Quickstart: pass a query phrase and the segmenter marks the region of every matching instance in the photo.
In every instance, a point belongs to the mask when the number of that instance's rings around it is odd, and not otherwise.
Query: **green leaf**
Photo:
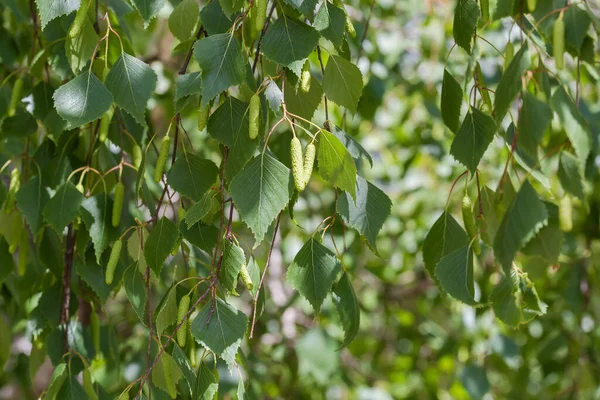
[[[20,189],[15,196],[18,208],[25,217],[28,224],[34,236],[37,234],[43,225],[42,211],[49,200],[49,196],[46,190],[43,186],[38,176],[34,176],[26,183],[21,185]]]
[[[154,272],[159,275],[165,261],[174,247],[179,236],[179,231],[176,225],[167,218],[166,217],[162,217],[151,231],[144,245],[144,255],[147,263]]]
[[[341,264],[333,252],[321,244],[313,236],[300,250],[295,257],[292,265],[288,268],[287,275],[288,282],[303,296],[309,301],[317,314],[320,312],[320,308],[327,295],[331,290],[337,276],[341,269]]]
[[[485,395],[490,389],[490,384],[488,380],[485,368],[473,364],[469,364],[460,372],[460,380],[472,399],[483,399]]]
[[[199,64],[202,71],[203,91],[202,102],[202,106],[206,105],[219,94],[230,87],[241,84],[245,79],[246,70],[245,65],[245,60],[240,42],[232,34],[226,33],[206,37],[198,41],[195,46],[194,53],[195,58]]]
[[[472,306],[477,304],[474,297],[475,293],[473,274],[473,252],[469,246],[464,246],[441,258],[435,267],[435,274],[439,281],[442,288],[447,293],[454,298]]]
[[[89,400],[90,398],[85,391],[83,387],[78,381],[76,375],[70,375],[66,380],[57,395],[57,399],[80,400]]]
[[[262,51],[265,57],[276,63],[288,66],[294,62],[307,58],[311,52],[315,49],[319,39],[319,33],[312,27],[302,22],[282,14],[275,22],[270,25],[264,37],[262,45]]]
[[[11,325],[5,320],[3,316],[0,316],[0,370],[3,370],[5,365],[8,360],[10,356],[10,351],[12,342],[12,338]]]
[[[276,113],[279,112],[280,109],[284,100],[283,94],[281,90],[277,84],[273,80],[269,80],[264,92],[265,97],[272,111]]]
[[[513,270],[508,278],[506,275],[497,286],[495,286],[490,295],[490,301],[495,314],[499,319],[509,326],[516,327],[521,323],[522,316],[521,311],[515,296],[517,289],[517,284],[518,278]]]
[[[176,161],[167,174],[167,182],[172,188],[181,194],[188,197],[193,200],[200,200],[215,182],[219,171],[217,167],[212,161],[201,158],[187,152],[183,152]]]
[[[336,343],[327,334],[322,328],[315,327],[306,331],[296,342],[295,351],[298,358],[298,371],[300,376],[304,376],[321,386],[326,387],[340,371],[340,352],[336,351]]]
[[[106,87],[111,91],[118,106],[133,116],[140,125],[145,126],[145,116],[146,105],[156,87],[157,79],[156,73],[144,62],[126,53],[122,53],[119,58],[112,67],[105,80]]]
[[[167,292],[158,307],[156,312],[155,319],[155,323],[157,335],[160,337],[164,331],[167,327],[173,324],[177,321],[177,308],[176,287],[174,284]]]
[[[61,363],[57,365],[52,374],[49,385],[44,396],[44,400],[54,400],[59,391],[62,387],[64,383],[68,376],[67,367],[65,363]]]
[[[355,229],[366,239],[369,246],[375,253],[378,253],[376,243],[377,236],[382,227],[384,222],[391,212],[392,203],[388,196],[378,188],[360,176],[357,176],[356,193],[356,203],[345,191],[339,198],[337,204],[337,212],[349,226]]]
[[[197,378],[194,370],[191,364],[183,350],[174,342],[172,356],[175,361],[182,372],[184,376],[184,380],[185,386],[187,386],[191,396],[193,393],[193,388]]]
[[[540,199],[530,183],[526,180],[504,216],[494,240],[494,255],[506,271],[510,270],[514,258],[517,252],[532,239],[539,230],[548,223],[548,213],[544,204]]]
[[[488,246],[492,246],[498,227],[500,224],[500,219],[504,213],[500,213],[496,204],[497,200],[496,193],[485,185],[481,190],[481,199],[477,202],[481,204],[483,213],[480,217],[476,218],[476,222],[478,225],[478,230],[481,231],[481,238]]]
[[[201,361],[196,380],[194,392],[193,399],[202,400],[213,400],[218,391],[218,379],[213,372],[211,372],[204,362]]]
[[[1,122],[0,131],[4,138],[21,138],[26,137],[36,132],[38,128],[37,120],[24,108],[26,107],[19,106],[13,116],[4,118]]]
[[[224,360],[232,371],[234,364],[236,355],[246,331],[247,323],[247,319],[246,315],[221,299],[217,298],[213,309],[213,305],[209,300],[191,324],[191,331],[196,340],[208,350],[213,352]]]
[[[202,89],[202,80],[200,72],[193,72],[193,73],[181,75],[178,76],[176,82],[176,92],[175,99],[178,100],[187,96],[194,94],[201,93]]]
[[[282,0],[286,3],[302,13],[303,15],[311,21],[313,20],[316,6],[319,0]]]
[[[147,28],[150,22],[159,12],[166,2],[166,0],[132,0],[133,5],[138,11],[142,18],[144,22],[144,27]]]
[[[450,130],[455,133],[458,131],[460,122],[460,112],[463,99],[463,93],[460,85],[454,77],[445,68],[442,85],[441,100],[441,110],[443,121]]]
[[[61,117],[68,122],[70,129],[78,127],[100,118],[107,112],[113,102],[113,98],[111,94],[98,78],[93,73],[86,71],[60,87],[55,91],[53,96],[55,109]]]
[[[518,122],[518,144],[523,151],[537,162],[538,158],[538,147],[541,142],[544,133],[552,121],[553,114],[550,106],[546,103],[540,100],[534,95],[526,91],[522,94],[522,104]]]
[[[321,6],[315,18],[314,27],[323,37],[331,41],[336,47],[340,47],[344,40],[346,16],[345,11],[335,6],[331,3],[325,1]]]
[[[108,253],[104,258],[104,262],[96,263],[96,261],[92,251],[90,250],[75,260],[75,264],[78,275],[81,277],[94,292],[102,302],[106,302],[113,290],[120,286],[121,280],[125,269],[125,265],[120,258],[115,271],[113,281],[111,285],[106,285],[105,279],[106,267],[108,260]]]
[[[322,129],[319,136],[319,145],[317,158],[319,174],[326,180],[333,185],[349,193],[356,200],[356,191],[357,171],[353,158],[338,138],[326,130]]]
[[[219,1],[211,1],[203,7],[200,13],[200,18],[205,29],[208,32],[209,36],[226,33],[232,27],[233,21],[229,17],[224,14]]]
[[[549,264],[557,264],[563,242],[564,236],[559,224],[559,210],[556,205],[549,203],[545,203],[546,208],[549,216],[547,225],[540,229],[540,230],[535,236],[522,250],[523,253],[528,255],[541,257],[546,260]]]
[[[423,257],[426,268],[432,278],[437,282],[439,282],[436,276],[435,271],[436,266],[441,259],[451,253],[469,244],[469,240],[467,234],[451,214],[445,211],[436,221],[430,230],[425,239],[423,246]]]
[[[244,4],[244,0],[219,0],[219,4],[220,3],[223,10],[226,15],[230,16],[241,9]]]
[[[2,236],[0,239],[0,286],[15,270],[15,265],[14,260],[12,256],[9,251],[9,246],[5,238]]]
[[[44,29],[49,22],[54,19],[63,15],[69,14],[79,8],[81,0],[62,0],[58,1],[54,0],[36,0],[35,2],[37,6],[39,11],[42,29]]]
[[[212,216],[211,214],[213,202],[213,198],[214,194],[212,191],[208,191],[194,204],[187,210],[184,220],[188,228],[190,228],[199,221],[203,221],[204,223],[208,223],[207,220]]]
[[[333,133],[340,141],[343,144],[354,159],[357,164],[361,158],[365,158],[369,163],[372,168],[373,164],[373,160],[371,156],[357,140],[353,137],[336,126],[333,126]]]
[[[564,14],[565,32],[565,39],[568,48],[572,50],[574,54],[579,55],[585,38],[587,36],[588,30],[592,21],[587,11],[577,6],[572,7],[568,7]]]
[[[591,150],[592,143],[589,128],[585,120],[568,94],[563,86],[560,86],[554,93],[551,101],[552,107],[557,114],[562,125],[573,147],[578,158],[581,172],[585,170],[586,161]]]
[[[183,375],[179,367],[171,355],[165,352],[162,355],[152,370],[152,383],[157,387],[169,395],[173,398],[177,398],[176,386]]]
[[[454,158],[470,170],[473,175],[476,171],[480,161],[492,140],[497,129],[494,120],[486,114],[473,107],[470,112],[466,115],[452,143],[450,151]]]
[[[284,99],[288,111],[301,117],[311,121],[315,112],[321,103],[323,92],[321,85],[316,78],[312,77],[308,93],[304,92],[300,87],[300,85],[294,86],[286,77],[285,82]]]
[[[584,200],[585,196],[583,183],[583,179],[579,171],[577,159],[574,155],[564,150],[561,154],[558,171],[558,178],[565,191],[579,198],[580,200]]]
[[[243,249],[236,245],[230,240],[225,240],[224,243],[223,254],[223,258],[220,271],[219,272],[219,281],[225,290],[232,293],[235,291],[238,281],[238,276],[243,265],[246,265],[246,258]]]
[[[228,161],[226,167],[226,179],[229,180],[242,169],[255,152],[259,140],[249,139],[249,125],[248,104],[241,101],[233,97],[229,96],[219,108],[213,113],[210,116],[208,124],[208,132],[212,137],[225,146],[229,147]]]
[[[185,222],[180,223],[180,230],[184,238],[194,245],[208,253],[209,253],[214,249],[219,233],[216,227],[212,225],[206,225],[201,222],[197,222],[188,228]]]
[[[44,208],[43,214],[47,222],[55,229],[57,233],[61,234],[63,230],[68,224],[74,220],[78,213],[79,208],[85,199],[83,195],[75,187],[72,183],[68,182],[59,188],[52,198],[48,202]]]
[[[515,55],[502,76],[500,81],[496,90],[495,101],[494,106],[495,118],[498,123],[501,122],[508,110],[512,102],[522,88],[522,82],[521,77],[529,67],[530,61],[527,45],[525,43]]]
[[[115,240],[118,234],[117,229],[112,226],[112,213],[113,201],[104,193],[91,197],[83,201],[82,206],[81,215],[92,240],[94,247],[96,258],[96,262],[99,263],[102,255],[111,242]]]
[[[145,321],[144,317],[146,308],[147,300],[145,284],[144,280],[138,269],[138,263],[132,263],[126,270],[123,276],[124,288],[129,301],[141,322],[145,325]]]
[[[352,113],[356,112],[357,106],[362,93],[363,85],[362,74],[356,65],[338,56],[330,56],[326,66],[323,78],[323,89],[329,100],[330,100],[341,106],[348,108]]]
[[[276,159],[266,152],[253,158],[240,173],[235,176],[230,184],[230,190],[233,201],[240,214],[242,219],[254,234],[257,246],[261,243],[268,228],[282,210],[287,206],[292,194],[292,184],[290,170]]]
[[[453,31],[453,35],[456,43],[463,48],[470,54],[471,52],[471,44],[475,29],[481,13],[479,8],[476,2],[472,0],[458,0],[454,16]]]
[[[169,28],[175,37],[182,42],[192,37],[195,25],[198,22],[200,10],[196,0],[182,0],[175,8],[169,17],[168,22]]]
[[[91,60],[99,38],[98,37],[90,20],[86,17],[80,33],[72,39],[68,34],[65,41],[66,53],[70,66],[74,73],[79,73],[87,64]]]
[[[344,330],[344,341],[341,346],[342,348],[348,346],[354,339],[359,331],[360,323],[360,310],[358,301],[355,292],[349,279],[347,273],[344,273],[336,285],[333,292],[333,299]]]

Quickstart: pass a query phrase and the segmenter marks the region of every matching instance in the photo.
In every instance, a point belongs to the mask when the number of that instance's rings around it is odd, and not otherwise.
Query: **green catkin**
[[[170,144],[170,136],[165,136],[162,141],[160,148],[155,170],[154,177],[155,182],[160,182],[164,171],[169,154]]]
[[[114,113],[114,109],[111,107],[102,117],[100,121],[100,126],[98,132],[98,139],[101,143],[105,142],[108,136],[110,124]]]
[[[246,264],[243,264],[240,271],[240,275],[243,282],[246,287],[249,291],[253,291],[254,285],[248,271]]]
[[[249,137],[253,140],[257,138],[259,133],[260,118],[261,108],[260,99],[257,93],[254,93],[250,100],[249,113]]]
[[[191,364],[194,369],[198,366],[197,353],[195,340],[191,339],[193,340],[190,340],[190,351],[189,355],[190,361]]]
[[[139,168],[141,164],[143,156],[141,147],[136,144],[134,144],[132,150],[132,155],[131,153],[133,165],[137,168]]]
[[[255,24],[254,28],[258,33],[262,30],[266,21],[267,6],[268,0],[255,0],[254,6],[255,8],[256,16],[254,20]]]
[[[554,23],[553,30],[553,55],[555,59],[556,67],[559,69],[563,69],[564,65],[565,39],[565,26],[562,13]]]
[[[527,0],[527,6],[530,13],[532,13],[535,11],[537,4],[537,0]]]
[[[10,117],[14,116],[19,103],[21,99],[21,94],[23,86],[23,80],[19,77],[15,82],[13,88],[9,105],[8,110],[8,116]]]
[[[184,295],[179,302],[177,318],[178,325],[183,321],[189,309],[190,303],[190,295]],[[186,319],[177,332],[177,341],[180,347],[184,348],[186,344],[188,325],[188,320]]]
[[[485,23],[486,22],[488,21],[490,17],[489,14],[489,0],[480,0],[480,5],[482,17],[482,19]]]
[[[310,63],[307,61],[304,65],[301,74],[301,83],[300,87],[302,91],[306,93],[310,91],[311,77],[310,67]]]
[[[476,255],[481,255],[481,250],[479,240],[476,236],[477,234],[477,230],[472,210],[472,203],[468,195],[465,195],[462,200],[462,211],[463,221],[469,238],[472,242],[472,246],[473,250]]]
[[[93,385],[91,373],[87,367],[83,372],[83,384],[84,390],[90,399],[91,400],[98,400],[98,397],[95,390]]]
[[[126,391],[122,393],[118,398],[118,400],[130,400],[129,391]]]
[[[79,8],[77,11],[68,33],[68,37],[72,39],[76,38],[81,32],[84,24],[87,18],[87,13],[90,2],[90,0],[82,0]]]
[[[113,206],[112,211],[112,227],[118,227],[120,223],[123,208],[124,196],[124,184],[120,181],[115,185],[115,190]]]
[[[562,231],[566,232],[570,232],[573,227],[572,210],[573,209],[571,197],[567,195],[564,195],[561,200],[559,206],[559,225]]]
[[[198,114],[198,119],[197,123],[198,129],[199,131],[203,131],[206,128],[208,120],[209,114],[209,106],[207,105],[200,108]]]
[[[345,28],[347,32],[350,36],[351,38],[355,38],[356,36],[356,31],[354,26],[349,16],[347,14],[345,21]]]
[[[108,263],[106,269],[105,282],[107,285],[111,285],[113,281],[114,277],[115,270],[119,260],[122,246],[122,239],[118,239],[114,244],[111,251]]]
[[[293,137],[291,141],[290,148],[290,154],[291,158],[292,170],[294,181],[295,188],[300,192],[304,189],[305,185],[304,178],[304,166],[303,161],[302,146],[300,141],[297,137]]]
[[[20,188],[20,173],[19,169],[15,168],[11,171],[11,174],[9,186],[9,197],[11,198],[16,195]]]
[[[177,239],[173,248],[172,249],[170,254],[173,256],[176,256],[179,249],[181,245],[183,237],[180,235]]]
[[[507,43],[505,50],[504,68],[505,72],[506,70],[510,64],[514,56],[514,46],[511,41]]]
[[[310,180],[312,174],[313,168],[316,152],[316,147],[313,143],[309,143],[306,148],[304,157],[303,170],[304,188]]]

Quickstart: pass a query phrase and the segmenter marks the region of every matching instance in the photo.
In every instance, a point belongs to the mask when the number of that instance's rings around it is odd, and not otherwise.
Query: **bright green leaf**
[[[583,179],[579,171],[577,159],[574,155],[564,150],[561,154],[558,171],[559,180],[565,191],[577,197],[581,200],[583,200],[585,196],[583,183]]]
[[[200,200],[215,182],[219,171],[217,167],[212,161],[204,159],[187,152],[183,152],[170,169],[167,175],[167,182],[172,188],[183,195],[188,197],[193,200]]]
[[[63,15],[69,14],[79,8],[81,0],[36,0],[35,2],[39,11],[42,28],[43,30],[49,22],[54,19]]]
[[[117,229],[112,226],[112,215],[113,201],[104,193],[83,200],[81,214],[94,246],[97,263],[100,263],[101,256],[112,241],[116,240],[117,233]]]
[[[68,182],[59,188],[52,198],[48,202],[44,208],[43,214],[47,222],[55,229],[57,233],[61,234],[63,230],[68,224],[74,220],[78,213],[79,208],[85,198],[75,187],[72,183]]]
[[[238,276],[243,265],[246,265],[246,258],[243,249],[238,246],[229,240],[224,240],[223,257],[220,270],[219,271],[219,281],[223,288],[229,292],[234,292],[238,282]]]
[[[200,9],[196,0],[183,0],[175,7],[168,20],[169,28],[173,35],[182,42],[192,37],[194,28],[199,18]]]
[[[356,199],[356,190],[357,172],[355,163],[351,155],[337,137],[325,130],[321,130],[319,137],[319,145],[317,158],[319,174],[326,180],[333,185],[349,193],[353,199]]]
[[[262,45],[262,51],[265,57],[272,61],[283,65],[288,66],[294,62],[305,59],[315,48],[319,39],[319,33],[312,27],[302,22],[287,16],[284,14],[270,25],[264,37]]]
[[[480,161],[488,147],[492,141],[497,128],[493,118],[473,107],[465,117],[452,143],[450,151],[454,158],[469,169],[473,175],[476,171]]]
[[[341,57],[332,55],[330,56],[326,66],[323,78],[323,89],[329,100],[330,100],[341,106],[348,108],[352,113],[356,112],[358,102],[362,93],[363,85],[362,75],[357,66]]]
[[[154,385],[168,394],[174,399],[177,397],[176,387],[179,381],[183,376],[183,375],[179,367],[171,355],[165,352],[162,355],[152,370],[152,382]]]

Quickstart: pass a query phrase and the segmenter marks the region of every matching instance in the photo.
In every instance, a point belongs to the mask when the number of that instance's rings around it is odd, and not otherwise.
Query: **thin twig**
[[[277,218],[276,224],[274,229],[273,238],[269,250],[266,262],[265,267],[261,276],[254,300],[253,315],[251,328],[249,338],[253,338],[253,334],[256,321],[256,316],[259,294],[260,296],[260,291],[270,263],[272,253],[277,235],[278,230],[280,221],[281,213],[280,213]]]
[[[323,95],[324,103],[326,122],[327,127],[325,128],[329,127],[329,121],[328,102],[327,97],[325,94]],[[322,59],[320,46],[317,45],[317,51],[318,59],[319,61],[322,74],[324,76],[325,71]]]
[[[273,13],[276,7],[276,0],[273,0],[273,2],[266,19],[258,41],[254,59],[252,67],[252,72],[254,75],[258,61],[260,54],[260,50],[263,38],[267,30]]]
[[[63,292],[60,324],[65,326],[65,340],[63,352],[66,353],[69,347],[68,342],[69,307],[70,303],[71,287],[70,289],[72,270],[75,241],[75,234],[72,223],[69,224],[66,240],[65,262],[62,280],[63,286]]]
[[[193,52],[195,41],[190,45],[190,48],[186,56],[184,63],[179,71],[179,75],[183,75],[185,74],[193,53]],[[203,27],[203,25],[201,25],[196,35],[196,40],[200,39],[203,33],[207,34]]]

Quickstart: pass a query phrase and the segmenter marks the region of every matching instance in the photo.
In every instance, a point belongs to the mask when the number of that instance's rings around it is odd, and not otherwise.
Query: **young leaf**
[[[341,265],[333,252],[319,242],[313,236],[300,250],[295,257],[293,262],[287,272],[287,281],[303,296],[309,301],[318,315],[320,308],[325,298],[332,288],[332,285],[341,269]]]
[[[585,196],[583,184],[583,179],[579,171],[577,160],[575,156],[569,152],[565,151],[561,153],[558,171],[559,180],[565,191],[577,197],[581,200],[584,200]]]
[[[553,95],[551,101],[553,110],[557,113],[560,121],[574,149],[578,159],[581,173],[585,170],[586,161],[591,150],[592,143],[589,128],[587,123],[571,99],[563,86],[560,86]]]
[[[220,93],[232,86],[241,84],[244,81],[246,72],[245,61],[240,42],[231,33],[222,33],[203,38],[196,43],[194,51],[195,58],[201,66],[203,86],[202,106],[206,105]]]
[[[191,38],[195,26],[199,18],[200,9],[196,0],[182,0],[175,8],[169,17],[168,22],[169,28],[173,35],[182,42]]]
[[[270,25],[264,37],[262,49],[264,56],[270,60],[276,63],[288,66],[294,62],[305,59],[315,48],[319,39],[319,33],[312,27],[302,22],[282,14],[275,22]]]
[[[215,377],[215,374],[208,368],[204,362],[201,362],[198,372],[195,384],[194,394],[192,398],[200,400],[213,400],[218,391],[218,377]]]
[[[188,197],[193,200],[200,200],[215,182],[219,171],[217,167],[212,161],[204,159],[187,152],[183,152],[170,169],[167,175],[167,182],[172,188],[181,194]]]
[[[454,16],[453,33],[454,38],[457,44],[463,48],[470,54],[471,52],[471,44],[477,22],[480,16],[480,11],[476,2],[472,0],[458,0]]]
[[[496,131],[496,125],[493,119],[476,108],[472,108],[467,114],[456,135],[452,143],[450,151],[454,158],[469,169],[473,175],[476,171],[480,161],[492,140]]]
[[[81,215],[93,243],[96,257],[96,262],[100,265],[100,260],[103,253],[112,241],[116,239],[117,233],[117,229],[112,227],[111,218],[112,202],[109,197],[104,194],[100,194],[96,196],[90,197],[83,201],[81,208]]]
[[[70,222],[74,220],[78,213],[79,208],[85,198],[75,187],[72,183],[68,182],[59,188],[52,198],[48,202],[44,208],[43,214],[47,222],[55,229],[57,233],[61,234],[63,230]]]
[[[322,129],[319,136],[318,163],[319,174],[326,180],[333,185],[349,193],[354,200],[356,199],[356,179],[357,173],[356,166],[351,155],[337,137],[327,131]]]
[[[166,328],[171,325],[175,323],[177,318],[177,309],[176,286],[172,286],[167,292],[157,308],[155,316],[155,323],[157,335],[160,337]]]
[[[175,100],[178,100],[187,96],[194,94],[201,93],[202,89],[202,80],[200,72],[193,72],[193,73],[181,75],[178,76],[176,82],[176,91]]]
[[[37,234],[43,225],[42,211],[49,200],[49,196],[46,190],[43,186],[38,176],[34,176],[27,182],[21,185],[19,190],[15,196],[18,208],[25,217],[28,224],[34,236]]]
[[[92,24],[87,16],[86,16],[80,33],[74,37],[67,35],[65,41],[66,53],[70,66],[74,73],[79,73],[86,65],[90,61],[99,38],[94,29]]]
[[[249,162],[243,170],[234,177],[230,184],[230,190],[232,198],[243,220],[254,234],[257,246],[261,243],[268,228],[282,210],[287,206],[292,194],[292,181],[290,171],[286,166],[267,153],[257,156]]]
[[[144,22],[144,28],[147,28],[149,26],[150,22],[159,12],[166,2],[166,0],[132,0],[133,5],[138,11],[142,18]]]
[[[476,305],[477,303],[474,298],[473,260],[473,254],[472,249],[468,246],[463,246],[440,259],[435,268],[435,273],[443,290],[453,297],[469,305]]]
[[[173,399],[177,398],[177,391],[176,387],[179,381],[182,377],[182,373],[179,367],[171,355],[165,352],[161,357],[152,370],[152,383],[157,387],[167,393]]]
[[[162,217],[151,231],[144,245],[144,255],[147,263],[157,275],[159,275],[165,261],[171,252],[179,236],[179,231],[176,225],[167,218],[166,217]]]
[[[468,236],[464,230],[449,212],[444,211],[440,217],[436,221],[430,230],[425,239],[423,246],[423,257],[426,268],[432,278],[439,283],[435,273],[435,268],[441,258],[469,244]]]
[[[346,16],[345,11],[328,2],[324,2],[319,9],[316,15],[314,23],[314,28],[321,33],[323,37],[331,41],[336,47],[340,47],[343,42],[345,30],[345,24]]]
[[[501,122],[509,108],[513,100],[522,89],[522,82],[521,77],[530,65],[530,60],[527,45],[523,44],[503,74],[497,88],[496,93],[494,106],[495,110],[495,119],[498,123]]]
[[[145,283],[138,269],[138,263],[132,263],[126,270],[123,277],[125,292],[133,308],[142,324],[146,323],[144,318],[147,301]]]
[[[246,264],[246,258],[243,250],[238,246],[229,240],[224,240],[223,258],[219,274],[219,281],[225,290],[229,292],[235,292],[238,280],[238,276],[243,265]]]
[[[68,122],[70,128],[76,128],[97,119],[101,118],[113,103],[113,98],[111,94],[98,78],[93,73],[86,71],[63,85],[56,90],[53,96],[55,109],[61,117]]]
[[[186,224],[188,229],[198,222],[203,220],[206,224],[208,218],[212,216],[211,212],[212,208],[214,192],[210,191],[204,194],[200,199],[187,210],[184,220]]]
[[[344,273],[336,285],[333,292],[333,299],[344,330],[344,341],[341,346],[342,348],[348,346],[356,336],[359,330],[360,324],[360,309],[357,298],[347,273]]]
[[[382,227],[384,222],[391,212],[392,203],[388,196],[378,188],[360,176],[357,176],[356,195],[356,201],[354,201],[348,193],[344,192],[338,199],[337,206],[337,210],[339,214],[349,226],[355,229],[366,239],[369,246],[375,253],[378,253],[376,243],[377,236]]]
[[[221,299],[217,298],[213,309],[213,305],[209,300],[191,324],[191,331],[196,340],[208,350],[213,352],[224,360],[231,371],[234,366],[234,361],[247,327],[247,319],[246,315]]]
[[[522,94],[522,105],[518,122],[518,144],[522,150],[536,161],[538,160],[538,147],[543,137],[544,133],[552,120],[553,114],[551,109],[546,102],[541,101],[534,95],[526,91]]]
[[[228,161],[226,167],[226,179],[229,180],[242,169],[254,153],[259,140],[251,140],[249,137],[249,125],[248,104],[241,101],[231,96],[229,96],[219,108],[213,113],[210,116],[208,124],[208,132],[212,137],[225,146],[229,147]]]
[[[496,258],[506,271],[510,270],[514,258],[517,252],[534,237],[537,232],[548,223],[548,213],[544,204],[540,199],[530,183],[526,180],[504,216],[494,240],[494,253]]]
[[[323,90],[329,99],[339,105],[348,108],[352,113],[356,112],[357,106],[362,93],[363,85],[362,74],[356,65],[338,56],[330,56],[326,66],[323,78]]]
[[[452,75],[445,68],[442,85],[441,100],[441,111],[443,120],[446,125],[452,132],[456,133],[459,128],[460,118],[460,113],[463,97],[463,93],[460,85]]]
[[[145,126],[145,113],[146,105],[156,87],[157,79],[156,73],[144,62],[126,53],[122,53],[119,58],[112,67],[105,80],[106,87],[111,91],[117,104],[124,110],[133,116],[140,125]]]

